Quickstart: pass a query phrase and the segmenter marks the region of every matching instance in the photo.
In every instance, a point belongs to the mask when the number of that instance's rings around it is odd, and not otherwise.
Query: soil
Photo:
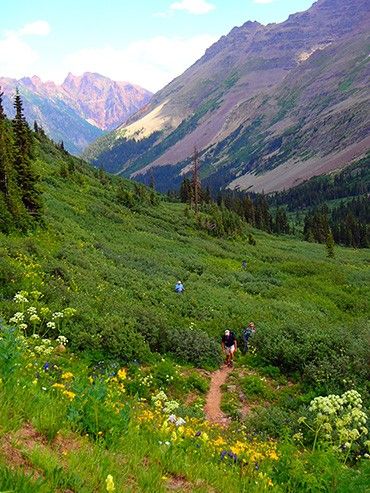
[[[226,382],[228,375],[232,372],[232,368],[225,367],[222,368],[214,372],[211,377],[210,389],[207,395],[206,402],[204,410],[208,421],[218,424],[222,426],[226,426],[230,423],[230,419],[223,413],[220,407],[221,405],[221,396],[222,398],[221,386]]]

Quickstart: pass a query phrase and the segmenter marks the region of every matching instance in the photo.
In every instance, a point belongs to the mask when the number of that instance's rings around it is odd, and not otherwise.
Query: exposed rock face
[[[23,98],[26,117],[31,124],[35,120],[44,127],[45,131],[56,141],[63,140],[65,146],[69,151],[79,154],[90,143],[103,134],[103,130],[112,130],[127,119],[131,115],[148,103],[152,94],[141,87],[125,82],[116,82],[98,74],[87,73],[77,77],[69,73],[62,85],[58,85],[53,82],[43,82],[38,76],[26,77],[19,80],[7,78],[0,78],[0,85],[5,93],[4,103],[6,111],[9,116],[14,115],[11,100],[17,86]]]
[[[196,145],[201,152],[202,175],[216,188],[226,185],[257,190],[263,187],[267,190],[269,184],[252,179],[256,173],[263,174],[289,161],[289,180],[274,180],[271,190],[289,186],[317,173],[323,158],[328,160],[325,172],[343,164],[344,155],[340,154],[347,146],[352,145],[354,158],[367,147],[365,134],[369,124],[366,108],[369,103],[365,80],[368,69],[367,34],[369,30],[369,0],[319,0],[308,11],[292,15],[283,23],[264,26],[256,22],[248,22],[234,29],[208,49],[203,57],[154,96],[149,104],[113,133],[88,149],[86,156],[94,162],[128,176],[145,177],[150,167],[160,187],[165,190],[178,184]],[[292,168],[307,163],[302,172],[293,173]]]
[[[104,130],[111,130],[126,121],[129,116],[136,112],[148,103],[151,97],[150,92],[136,85],[131,84],[127,82],[116,82],[106,77],[93,73],[86,73],[78,77],[69,74],[63,83],[61,87],[71,99],[75,102],[80,114],[84,116],[87,121]]]

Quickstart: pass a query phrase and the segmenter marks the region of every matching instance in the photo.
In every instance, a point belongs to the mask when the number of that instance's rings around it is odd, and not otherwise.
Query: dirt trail
[[[207,395],[206,402],[204,410],[208,421],[219,424],[223,426],[227,426],[230,420],[222,411],[220,407],[221,403],[221,398],[222,394],[221,387],[226,381],[228,376],[233,369],[226,367],[224,367],[212,373],[210,388]]]

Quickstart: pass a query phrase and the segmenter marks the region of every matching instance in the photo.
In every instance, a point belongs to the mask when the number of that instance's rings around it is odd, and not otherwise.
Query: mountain
[[[108,78],[98,74],[92,73],[85,73],[81,76],[77,77],[69,73],[61,87],[76,104],[79,112],[84,118],[92,124],[104,130],[111,130],[115,128],[124,121],[131,115],[139,110],[148,103],[153,94],[137,85],[131,84],[127,82],[115,82]]]
[[[369,147],[369,94],[366,87],[368,79],[369,5],[368,0],[319,0],[308,11],[292,15],[283,23],[264,26],[256,22],[248,22],[234,29],[209,48],[201,59],[154,96],[149,104],[116,130],[100,139],[86,150],[85,157],[94,163],[124,175],[146,181],[149,175],[154,175],[158,187],[164,190],[178,185],[188,169],[195,145],[199,151],[202,178],[216,189],[226,186],[267,192],[291,187],[312,176],[329,172],[362,155]]]
[[[5,110],[9,116],[13,115],[12,97],[17,86],[23,98],[26,117],[31,124],[35,119],[55,141],[63,141],[66,149],[75,154],[80,154],[85,147],[100,136],[107,130],[111,130],[145,105],[149,100],[151,96],[150,92],[138,86],[125,82],[116,82],[99,74],[91,73],[85,73],[81,76],[75,76],[70,73],[62,84],[58,85],[53,82],[44,82],[37,76],[23,78],[19,80],[7,78],[0,78],[0,85],[3,89],[5,94],[4,101]]]

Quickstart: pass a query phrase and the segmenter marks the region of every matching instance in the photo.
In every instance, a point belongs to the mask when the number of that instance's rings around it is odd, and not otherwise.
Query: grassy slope
[[[124,358],[145,357],[144,350],[128,353],[128,342],[144,346],[143,335],[164,328],[187,328],[191,324],[217,338],[226,325],[238,330],[249,319],[254,319],[260,332],[272,326],[279,328],[298,327],[302,330],[313,324],[325,332],[327,328],[364,325],[366,316],[368,251],[357,251],[341,248],[336,249],[336,259],[328,260],[322,245],[309,244],[287,237],[272,237],[256,230],[257,247],[249,246],[245,239],[215,239],[197,230],[192,219],[186,219],[183,205],[162,202],[159,206],[130,211],[115,202],[115,188],[118,178],[109,185],[102,185],[89,168],[75,162],[79,169],[68,179],[62,179],[59,173],[63,155],[46,142],[38,152],[38,166],[43,178],[47,229],[37,231],[26,238],[15,235],[8,237],[0,236],[0,311],[6,319],[18,309],[11,300],[17,290],[37,288],[44,294],[44,302],[54,311],[70,305],[78,310],[68,334],[77,346],[108,349]],[[6,490],[16,487],[18,492],[75,490],[79,492],[104,491],[104,479],[108,473],[113,474],[119,491],[167,491],[175,486],[192,491],[264,491],[264,479],[239,473],[208,458],[207,451],[191,452],[181,447],[167,452],[158,447],[158,437],[147,430],[139,433],[134,425],[107,450],[75,433],[70,437],[70,429],[65,423],[66,410],[53,395],[43,398],[41,386],[35,394],[30,376],[14,387],[1,389],[0,452],[0,486]],[[35,487],[22,476],[18,477],[1,465],[8,440],[22,450],[30,471],[43,471]],[[305,480],[297,473],[294,480],[284,479],[288,467],[274,473],[280,485],[273,491],[305,491]],[[25,421],[31,421],[38,431],[33,438],[41,446],[31,453],[22,435]],[[343,474],[341,491],[362,491],[348,471],[336,471],[334,461],[332,475]],[[61,432],[66,453],[59,452],[54,441],[46,445],[41,434],[51,429]],[[307,469],[313,478],[319,477],[322,460],[330,461],[330,455],[307,457]],[[65,356],[55,360],[64,369],[70,369],[76,374],[83,371],[83,363]],[[173,284],[180,276],[188,289],[183,297],[173,295]],[[242,272],[239,265],[245,257],[248,262],[248,272]],[[301,462],[292,462],[289,467],[299,469]],[[116,344],[116,335],[121,333],[124,340]]]
[[[190,322],[215,337],[228,325],[237,330],[249,319],[255,319],[263,330],[264,324],[295,325],[319,324],[323,329],[329,325],[357,324],[366,314],[366,288],[368,252],[336,248],[336,260],[327,260],[323,246],[305,243],[289,237],[274,237],[255,230],[257,247],[250,246],[244,239],[215,239],[195,229],[193,221],[185,218],[183,205],[162,202],[159,206],[131,212],[115,202],[115,190],[110,186],[102,186],[87,167],[73,179],[64,180],[59,177],[58,153],[54,158],[44,154],[39,162],[44,178],[47,228],[30,235],[27,239],[1,236],[2,260],[11,271],[7,274],[11,281],[5,288],[5,295],[0,307],[9,315],[10,306],[6,300],[24,286],[23,273],[14,269],[9,259],[21,253],[36,259],[44,276],[46,296],[55,307],[61,303],[77,307],[79,328],[88,326],[91,333],[117,322],[117,316],[122,323],[128,322],[137,333],[145,322],[154,330],[163,324],[180,328],[187,327]],[[181,298],[173,294],[173,286],[178,277],[186,284],[187,293]],[[243,259],[248,260],[248,271],[243,273],[240,267]]]

